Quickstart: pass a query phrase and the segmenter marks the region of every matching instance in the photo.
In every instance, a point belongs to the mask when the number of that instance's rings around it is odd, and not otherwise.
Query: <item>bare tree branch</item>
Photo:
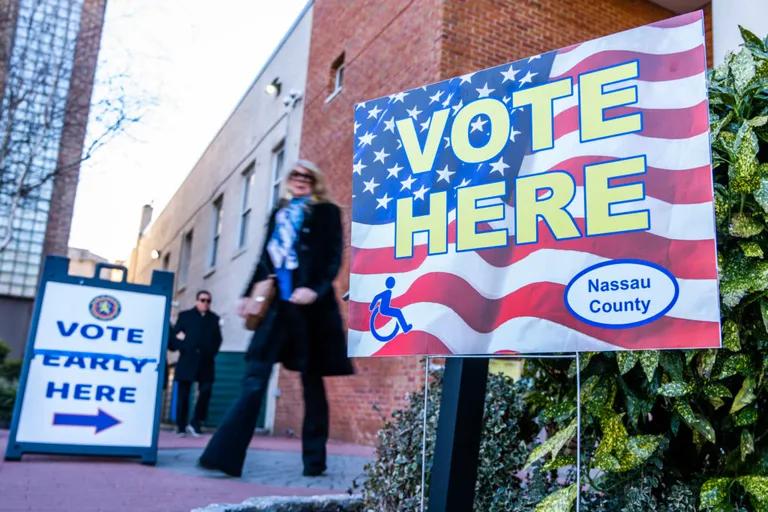
[[[4,31],[13,30],[15,34],[12,45],[0,45],[2,61],[8,63],[0,103],[0,254],[12,243],[17,218],[28,202],[36,199],[47,183],[68,172],[77,172],[81,164],[115,136],[140,119],[140,101],[129,98],[120,82],[125,76],[115,76],[107,79],[109,94],[95,101],[91,97],[92,84],[75,83],[79,75],[73,72],[78,64],[78,37],[95,39],[101,32],[85,22],[72,9],[80,8],[77,2],[63,2],[67,9],[52,18],[45,0],[35,0],[23,3],[28,7],[17,11],[15,28],[0,26],[0,38]],[[77,137],[66,152],[62,133],[72,128],[81,133],[90,115],[92,121],[87,143]]]

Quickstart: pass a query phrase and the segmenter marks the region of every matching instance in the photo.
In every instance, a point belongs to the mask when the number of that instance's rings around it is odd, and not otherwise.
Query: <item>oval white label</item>
[[[643,260],[624,259],[603,262],[584,269],[575,276],[567,286],[564,295],[566,306],[571,313],[585,323],[599,327],[612,328],[627,328],[642,325],[653,321],[667,313],[678,299],[679,287],[675,278],[667,269]]]

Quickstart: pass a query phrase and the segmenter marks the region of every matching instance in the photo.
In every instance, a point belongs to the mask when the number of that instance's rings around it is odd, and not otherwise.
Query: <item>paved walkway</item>
[[[214,503],[238,503],[250,497],[261,496],[313,495],[346,492],[351,486],[354,479],[361,477],[363,465],[373,457],[373,448],[332,442],[328,446],[328,470],[323,477],[309,478],[301,476],[301,443],[296,439],[257,437],[252,441],[242,479],[196,468],[195,462],[210,435],[199,438],[177,438],[171,431],[160,431],[158,466],[145,466],[132,459],[114,459],[98,457],[70,457],[47,455],[25,455],[21,462],[4,462],[3,457],[9,431],[0,430],[0,512],[23,511],[81,511],[85,512],[106,511],[122,512],[186,511]]]

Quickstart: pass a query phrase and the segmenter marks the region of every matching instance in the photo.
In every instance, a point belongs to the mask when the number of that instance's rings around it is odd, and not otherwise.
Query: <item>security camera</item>
[[[301,92],[293,88],[287,95],[283,97],[282,101],[285,107],[290,107],[291,108],[295,107],[296,103],[301,100],[302,96]]]

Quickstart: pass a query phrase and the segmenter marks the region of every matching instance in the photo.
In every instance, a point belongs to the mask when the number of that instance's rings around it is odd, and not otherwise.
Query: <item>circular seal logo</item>
[[[89,310],[93,317],[99,320],[108,321],[115,319],[121,313],[121,306],[117,299],[108,295],[101,295],[93,298],[89,305]]]

